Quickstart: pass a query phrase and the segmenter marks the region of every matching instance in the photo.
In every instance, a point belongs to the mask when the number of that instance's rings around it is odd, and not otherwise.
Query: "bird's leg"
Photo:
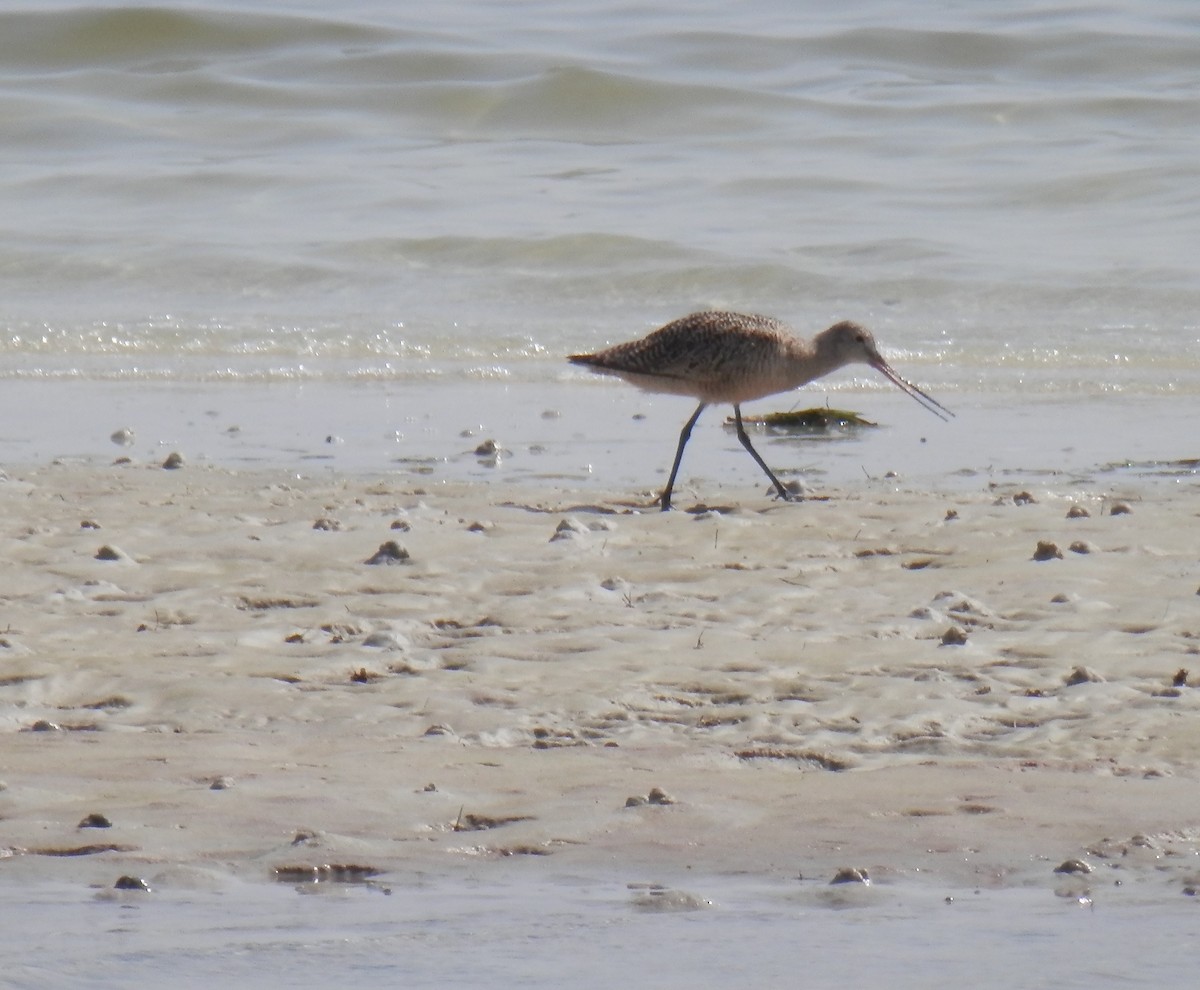
[[[786,501],[791,499],[792,495],[778,479],[752,445],[749,437],[744,430],[739,404],[733,403],[735,417],[736,432],[740,442],[766,474],[774,485],[780,498]]]
[[[671,506],[671,497],[675,480],[681,461],[684,449],[690,437],[692,429],[707,403],[701,402],[693,414],[685,424],[681,432],[678,445],[673,464],[667,484],[658,500],[660,502],[662,511],[668,511]]]

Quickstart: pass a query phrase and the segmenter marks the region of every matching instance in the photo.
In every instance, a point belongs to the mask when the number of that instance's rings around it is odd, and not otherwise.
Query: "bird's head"
[[[871,331],[852,321],[842,321],[819,333],[813,341],[816,353],[829,362],[832,368],[854,363],[865,363],[877,370],[890,381],[936,415],[943,419],[954,415],[917,387],[901,377],[881,355]]]
[[[854,363],[865,363],[877,367],[880,363],[884,363],[871,332],[859,324],[849,320],[836,323],[816,336],[814,343],[817,352],[839,366]]]

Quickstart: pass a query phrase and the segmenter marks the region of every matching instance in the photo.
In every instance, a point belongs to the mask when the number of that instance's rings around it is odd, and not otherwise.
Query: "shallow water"
[[[138,463],[160,463],[174,451],[190,462],[233,467],[272,467],[301,474],[388,475],[398,484],[472,480],[495,485],[541,483],[553,488],[649,493],[663,484],[690,401],[585,379],[585,383],[423,382],[387,383],[291,382],[249,384],[10,381],[0,392],[0,464],[38,464],[57,457],[103,464],[125,456]],[[823,432],[754,429],[755,445],[784,481],[798,480],[815,493],[856,486],[968,492],[996,484],[1025,484],[1107,491],[1193,483],[1200,471],[1192,438],[1177,425],[1200,416],[1200,400],[1158,395],[1131,397],[1121,403],[1063,401],[1044,395],[1015,402],[1003,396],[971,396],[958,402],[952,422],[938,421],[897,391],[833,396],[834,403],[854,408],[880,426]],[[714,406],[699,420],[683,462],[679,488],[704,499],[769,497],[767,480],[746,454],[727,421],[729,410]],[[476,453],[489,439],[500,447],[497,456]],[[766,409],[804,405],[788,395]],[[129,445],[115,444],[111,436],[128,430]],[[36,427],[29,426],[30,409],[38,409]]]
[[[685,891],[712,906],[695,910],[639,909],[636,892],[611,879],[581,876],[531,879],[514,870],[506,881],[422,881],[326,890],[223,883],[218,891],[162,888],[149,894],[101,892],[51,884],[28,890],[0,886],[11,938],[23,948],[5,969],[11,987],[31,987],[81,981],[92,987],[122,987],[169,977],[179,987],[210,986],[213,980],[270,987],[314,987],[347,982],[370,987],[472,985],[609,987],[633,981],[668,988],[790,982],[802,970],[807,986],[882,985],[899,988],[970,984],[984,988],[1022,986],[1185,986],[1191,965],[1180,947],[1196,934],[1196,904],[1176,892],[1171,899],[1107,891],[1090,902],[1055,895],[1050,889],[952,890],[877,886],[849,891],[811,883],[696,877]],[[1136,950],[1129,945],[1130,924],[1137,926]]]
[[[419,12],[364,0],[339,5],[231,0],[177,7],[43,1],[0,13],[0,121],[9,160],[0,180],[0,374],[28,379],[431,381],[496,379],[534,384],[576,379],[561,355],[636,334],[697,307],[713,305],[773,313],[808,333],[844,316],[870,323],[901,369],[953,406],[969,394],[1071,395],[1110,403],[1131,394],[1196,396],[1200,389],[1199,286],[1190,265],[1196,219],[1194,134],[1200,118],[1200,18],[1189,0],[1136,4],[895,5],[876,1],[837,12],[817,3],[697,4],[683,12],[614,2],[469,3]]]

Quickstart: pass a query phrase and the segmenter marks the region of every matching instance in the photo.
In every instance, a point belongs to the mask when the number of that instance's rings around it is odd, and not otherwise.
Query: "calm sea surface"
[[[1186,421],[1200,406],[1200,7],[1191,0],[1137,2],[864,2],[836,7],[814,0],[658,4],[601,0],[395,4],[380,0],[85,3],[28,0],[0,10],[0,371],[10,385],[3,432],[16,443],[54,425],[30,409],[84,403],[79,418],[107,434],[123,422],[94,414],[95,384],[282,383],[383,386],[390,403],[377,437],[442,401],[415,387],[502,383],[509,389],[484,407],[564,408],[563,390],[600,410],[616,402],[615,444],[631,430],[622,402],[654,403],[659,459],[689,408],[678,399],[618,399],[628,388],[568,369],[563,354],[630,337],[699,307],[733,308],[779,316],[806,334],[846,317],[871,325],[896,367],[968,418],[949,449],[1005,410],[1027,403],[1071,401],[1145,434],[1169,432],[1185,458]],[[892,417],[887,384],[865,369],[831,378],[828,388],[856,393],[850,406]],[[77,390],[12,390],[13,383],[75,383]],[[799,397],[816,405],[830,394],[824,386]],[[930,468],[979,467],[956,459]]]

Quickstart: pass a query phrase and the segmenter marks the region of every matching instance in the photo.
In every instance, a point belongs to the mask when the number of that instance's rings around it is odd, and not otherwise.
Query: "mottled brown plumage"
[[[869,364],[936,415],[949,414],[940,404],[900,377],[881,356],[870,332],[852,321],[839,322],[808,341],[796,337],[785,324],[769,317],[725,312],[698,312],[667,324],[641,339],[620,344],[595,353],[572,355],[567,359],[599,373],[617,376],[647,391],[693,396],[701,402],[682,430],[671,475],[660,499],[663,510],[669,509],[675,478],[691,429],[706,405],[718,402],[732,403],[739,440],[771,480],[781,498],[791,497],[755,450],[742,426],[740,403],[797,388],[850,363]]]

